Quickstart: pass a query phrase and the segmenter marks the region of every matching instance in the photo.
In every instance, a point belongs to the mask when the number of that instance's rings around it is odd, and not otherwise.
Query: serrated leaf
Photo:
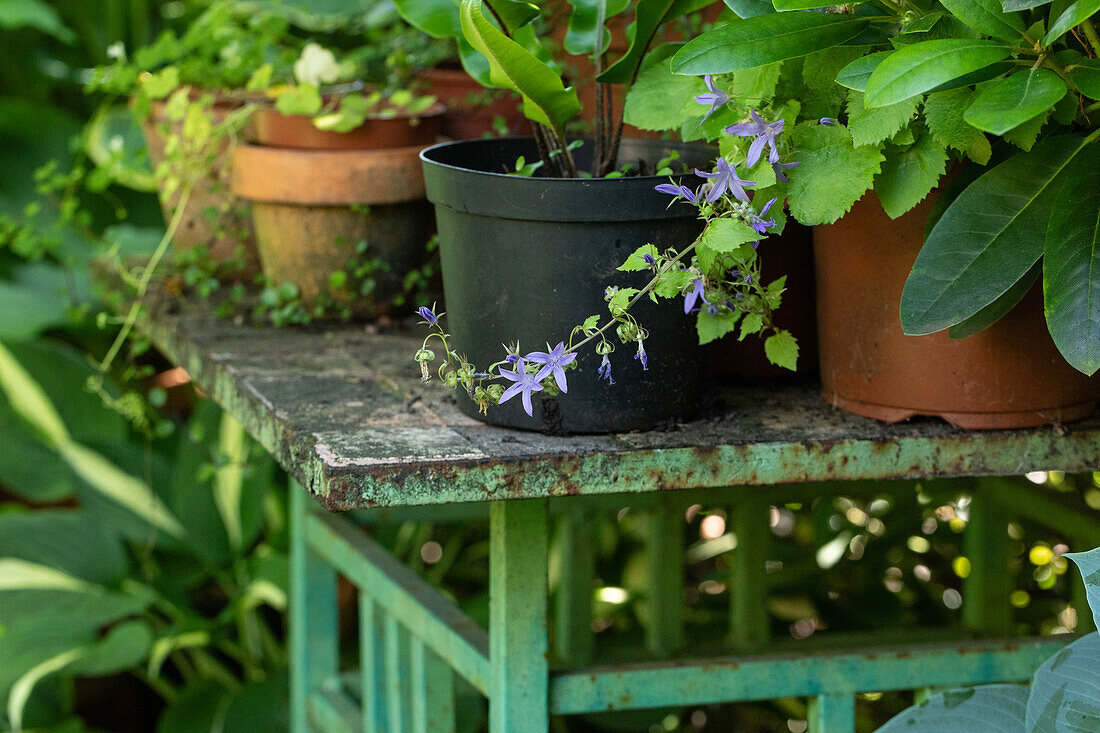
[[[760,332],[764,325],[762,315],[755,313],[746,313],[741,322],[741,326],[738,340],[742,341],[750,335],[754,335]]]
[[[1024,23],[1019,15],[1005,13],[999,0],[940,0],[946,9],[965,24],[982,34],[1013,41],[1021,39],[1024,31]]]
[[[712,315],[704,308],[697,314],[696,329],[700,345],[707,344],[724,336],[735,329],[738,317],[736,312],[723,309],[716,315]]]
[[[1080,62],[1070,71],[1071,79],[1083,95],[1095,100],[1100,100],[1100,59],[1088,59]]]
[[[1081,574],[1086,593],[1087,600],[1093,615],[1095,628],[1100,629],[1100,547],[1089,551],[1074,553],[1064,553],[1063,557],[1072,560],[1077,566]]]
[[[874,188],[887,215],[895,219],[907,212],[923,200],[938,183],[945,171],[948,155],[945,149],[934,141],[930,134],[924,134],[917,142],[905,151],[887,155],[882,165],[881,172],[875,179]]]
[[[966,122],[963,116],[964,111],[977,94],[964,89],[930,93],[924,101],[923,114],[927,126],[936,142],[943,147],[965,152],[973,145],[978,138],[985,138],[981,132]]]
[[[647,254],[655,258],[659,253],[656,247],[651,244],[644,244],[628,256],[624,263],[617,268],[620,271],[634,271],[647,270],[651,267],[644,259]]]
[[[659,297],[668,298],[678,297],[688,285],[695,277],[692,273],[681,270],[671,270],[664,273],[655,287],[654,291]]]
[[[964,121],[981,130],[1000,135],[1051,109],[1067,92],[1067,86],[1055,72],[1044,68],[1033,68],[997,81],[991,82],[978,95],[964,113]]]
[[[864,93],[850,91],[847,108],[848,116],[848,127],[854,145],[873,145],[888,139],[907,126],[920,107],[921,100],[919,96],[890,105],[867,109],[864,105]]]
[[[796,371],[799,348],[795,337],[786,330],[780,330],[766,339],[764,344],[766,357],[773,364],[792,371]]]
[[[837,83],[849,89],[861,92],[865,91],[867,81],[874,70],[885,58],[891,55],[892,51],[882,51],[862,56],[841,69],[836,78]]]
[[[1001,135],[1004,140],[1025,151],[1030,151],[1037,141],[1039,133],[1049,117],[1049,113],[1042,113]]]
[[[700,238],[699,246],[705,247],[715,252],[722,253],[732,252],[742,245],[759,240],[762,236],[744,222],[720,217],[709,222]]]
[[[1100,152],[1095,142],[1077,156],[1065,176],[1065,180],[1057,194],[1048,224],[1043,252],[1044,292],[1046,319],[1049,331],[1062,356],[1077,370],[1092,376],[1100,367]]]
[[[782,63],[777,62],[749,69],[743,69],[733,72],[729,92],[732,98],[736,100],[742,105],[753,106],[759,105],[774,96],[776,88],[780,75]]]
[[[1003,60],[1011,54],[1009,47],[1003,43],[980,39],[940,39],[911,44],[895,51],[875,68],[867,82],[865,105],[870,106],[886,106],[932,90],[940,85]]]
[[[1037,263],[1021,279],[990,304],[979,310],[976,314],[953,326],[948,331],[949,338],[962,339],[978,333],[993,325],[1013,309],[1036,283],[1041,273],[1041,263]]]
[[[1057,8],[1057,2],[1052,8],[1051,15],[1052,21],[1049,29],[1042,42],[1044,46],[1050,46],[1062,36],[1083,21],[1088,19],[1100,10],[1100,0],[1076,0],[1054,19],[1054,12]]]
[[[1024,684],[990,684],[973,687],[948,690],[934,693],[921,702],[904,710],[878,729],[878,733],[976,733],[1023,733],[1029,688]]]
[[[1062,174],[1087,142],[1076,135],[1059,135],[1042,141],[1030,152],[1016,155],[978,178],[951,204],[928,237],[911,271],[901,297],[901,323],[905,334],[920,335],[939,331],[966,320],[999,297],[1024,275],[1041,256],[1051,210]]]
[[[790,180],[789,199],[790,212],[799,222],[809,225],[831,223],[842,217],[871,186],[884,158],[882,151],[876,146],[854,147],[848,129],[843,126],[823,126],[811,121],[799,124],[795,129],[792,137],[800,165],[787,173]]]
[[[1026,715],[1026,730],[1030,733],[1094,733],[1100,729],[1100,700],[1095,692],[1100,688],[1100,634],[1090,633],[1053,655],[1038,668],[1033,677]]]
[[[811,11],[796,11],[745,18],[716,27],[687,43],[672,59],[672,68],[676,73],[697,75],[726,73],[802,56],[841,44],[855,37],[869,26],[869,20],[847,15],[827,14]]]
[[[683,105],[691,105],[705,111],[703,107],[694,102],[694,97],[707,91],[703,81],[697,77],[673,74],[667,62],[682,44],[665,44],[648,55],[635,83],[628,90],[623,110],[624,122],[644,130],[659,131],[677,129],[684,121]]]

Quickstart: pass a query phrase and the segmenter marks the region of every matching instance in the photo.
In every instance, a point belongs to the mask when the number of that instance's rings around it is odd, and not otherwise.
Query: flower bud
[[[636,325],[630,322],[622,322],[617,327],[616,332],[619,338],[624,344],[638,339],[638,329]]]
[[[435,354],[431,349],[421,348],[415,353],[414,360],[421,363],[435,360]]]

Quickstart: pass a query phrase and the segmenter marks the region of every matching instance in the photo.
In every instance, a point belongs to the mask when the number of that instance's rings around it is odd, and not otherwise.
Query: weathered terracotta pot
[[[432,209],[424,199],[424,181],[418,156],[422,145],[388,150],[304,150],[248,145],[238,146],[233,159],[233,192],[250,201],[264,274],[275,283],[292,282],[298,286],[304,304],[310,305],[329,288],[330,276],[341,269],[356,255],[358,242],[367,242],[366,258],[379,258],[389,264],[390,272],[373,272],[377,287],[368,299],[354,303],[358,312],[371,316],[384,311],[384,302],[399,292],[404,274],[423,262],[425,246],[434,228]],[[339,299],[342,293],[329,293]]]
[[[499,135],[494,123],[498,118],[503,121],[507,131],[505,135],[526,136],[531,134],[530,124],[522,112],[522,103],[519,95],[503,90],[487,89],[460,68],[433,68],[420,73],[416,78],[426,86],[426,93],[435,97],[448,108],[443,118],[442,135],[455,139],[474,139]]]
[[[750,382],[806,378],[817,373],[817,339],[815,307],[812,230],[789,218],[782,235],[769,237],[763,240],[759,249],[763,281],[770,282],[785,275],[787,279],[782,305],[774,317],[778,326],[791,332],[799,343],[799,357],[795,373],[772,364],[765,357],[762,339],[749,337],[739,342],[734,334],[713,343],[708,350],[708,374],[722,378],[731,377]]]
[[[1100,396],[1100,380],[1087,378],[1067,364],[1056,349],[1045,326],[1040,288],[1034,288],[1013,311],[985,331],[964,339],[951,339],[946,332],[916,337],[902,334],[899,312],[902,289],[923,241],[925,222],[935,195],[895,221],[886,216],[876,196],[869,193],[835,224],[814,227],[814,255],[817,278],[817,303],[823,395],[833,406],[861,415],[894,423],[918,415],[938,416],[957,426],[972,429],[1021,428],[1088,417]]]
[[[260,269],[248,204],[229,194],[230,162],[237,140],[227,137],[219,142],[217,152],[208,174],[199,180],[189,196],[172,244],[177,250],[205,245],[215,262],[243,261],[245,267],[231,276],[244,280],[252,278]],[[165,148],[168,134],[182,134],[182,122],[171,120],[165,115],[165,102],[154,102],[150,115],[141,124],[154,169],[165,160]],[[222,122],[229,113],[240,108],[244,102],[221,94],[209,110],[215,123]],[[171,221],[180,199],[178,191],[167,197],[161,191],[160,199],[166,223]],[[196,91],[191,95],[197,99],[201,91]]]
[[[253,117],[255,139],[258,144],[275,147],[314,150],[375,150],[406,147],[417,145],[424,147],[433,144],[442,132],[445,107],[441,104],[436,104],[418,115],[366,119],[360,127],[348,132],[334,132],[317,129],[309,115],[284,115],[274,108],[266,105],[258,108]]]

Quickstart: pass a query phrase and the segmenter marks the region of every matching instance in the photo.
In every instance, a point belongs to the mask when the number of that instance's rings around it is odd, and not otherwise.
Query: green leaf
[[[718,314],[712,315],[704,309],[697,313],[696,328],[700,345],[706,344],[721,338],[735,329],[738,317],[737,313],[723,308]]]
[[[848,128],[854,145],[859,146],[876,144],[890,138],[907,126],[919,109],[922,97],[918,96],[890,105],[866,109],[864,102],[864,94],[860,92],[850,91],[847,107],[848,117]]]
[[[10,557],[0,558],[0,592],[9,591],[40,590],[58,590],[80,592],[95,592],[96,586],[50,566]]]
[[[725,253],[732,252],[742,245],[759,240],[762,236],[742,221],[725,218],[719,218],[709,222],[701,236],[699,245],[708,248],[714,252]]]
[[[741,19],[763,15],[772,14],[776,12],[771,0],[724,0],[726,6]]]
[[[112,628],[104,638],[84,649],[80,657],[70,666],[69,671],[80,676],[101,676],[125,671],[142,665],[148,656],[153,642],[153,634],[147,622],[142,620],[132,620]]]
[[[651,266],[645,262],[644,256],[648,254],[652,257],[657,257],[659,253],[656,247],[651,244],[644,244],[628,256],[624,263],[617,268],[620,271],[633,271],[648,270]]]
[[[961,21],[981,34],[1012,41],[1022,39],[1024,31],[1024,23],[1019,15],[1005,13],[999,0],[940,0],[946,9]]]
[[[921,702],[904,710],[878,729],[878,733],[995,733],[1024,733],[1024,725],[1029,689],[1026,684],[988,684],[974,687],[949,690],[934,693]]]
[[[795,337],[786,330],[780,330],[766,339],[764,344],[766,357],[773,364],[792,371],[796,371],[799,348]]]
[[[321,110],[323,103],[317,86],[310,84],[302,84],[295,87],[290,87],[276,98],[275,103],[276,109],[284,115],[315,115]]]
[[[463,33],[471,45],[488,59],[490,66],[490,77],[495,84],[514,90],[523,96],[525,115],[532,121],[550,126],[563,141],[565,124],[579,112],[580,104],[574,90],[565,88],[558,73],[537,58],[486,20],[482,11],[482,0],[462,0],[460,11]]]
[[[504,24],[507,29],[513,33],[517,30],[526,26],[539,15],[538,7],[532,3],[521,0],[486,0],[495,14]]]
[[[586,318],[582,325],[582,329],[586,331],[597,328],[599,324],[600,319],[600,315],[593,315]]]
[[[1100,700],[1096,693],[1100,686],[1100,634],[1090,633],[1072,643],[1052,656],[1037,669],[1033,676],[1030,695],[1027,703],[1026,726],[1027,733],[1091,733],[1100,729]]]
[[[625,11],[629,4],[628,0],[568,0],[573,9],[570,15],[567,33],[564,40],[564,48],[568,53],[576,55],[587,55],[595,53],[598,39],[601,51],[607,51],[610,45],[611,35],[605,24],[608,19]],[[597,33],[597,28],[601,31],[602,35]]]
[[[1045,308],[1048,328],[1061,354],[1074,368],[1088,375],[1094,374],[1100,366],[1100,149],[1100,145],[1093,143],[1074,160],[1055,199],[1046,233],[1043,260]]]
[[[1002,4],[1004,12],[1016,12],[1026,10],[1048,4],[1053,0],[1004,0]]]
[[[837,83],[849,89],[861,92],[865,91],[867,82],[871,74],[884,59],[891,55],[892,51],[882,51],[862,56],[851,62],[840,71],[835,79]]]
[[[905,25],[902,34],[923,33],[930,31],[945,15],[945,11],[934,11],[921,16]]]
[[[36,684],[48,675],[59,672],[81,656],[83,650],[75,649],[64,652],[42,662],[29,670],[13,683],[9,694],[7,708],[7,716],[13,730],[21,732],[24,709]]]
[[[955,339],[965,338],[980,332],[991,326],[998,321],[1015,307],[1035,284],[1041,273],[1042,263],[1036,263],[1024,276],[994,301],[980,310],[976,314],[953,326],[948,331],[949,337]]]
[[[1025,151],[1030,151],[1035,144],[1042,128],[1049,118],[1049,114],[1044,112],[1010,130],[1006,131],[1002,136],[1004,140]]]
[[[833,7],[836,3],[831,3],[827,0],[772,0],[775,9],[780,12],[784,12],[802,10],[809,10],[829,7]],[[859,0],[852,5],[859,5],[863,0]]]
[[[938,183],[945,171],[948,154],[927,132],[921,136],[916,143],[903,152],[888,154],[874,183],[874,188],[887,215],[895,219],[907,212],[923,200]]]
[[[680,99],[686,104],[695,105],[693,97],[706,91],[703,81],[697,77],[673,74],[669,67],[668,60],[682,44],[666,44],[648,54],[637,79],[627,92],[623,113],[625,122],[640,129],[657,131],[675,129],[681,125],[684,119],[683,105],[675,104]]]
[[[732,99],[736,100],[742,105],[752,106],[761,104],[773,97],[780,77],[782,61],[748,69],[743,69],[733,72],[729,92]]]
[[[0,0],[0,28],[10,29],[27,28],[33,28],[66,43],[71,43],[76,37],[74,33],[64,25],[54,8],[42,0]]]
[[[141,89],[149,99],[162,99],[178,89],[179,85],[179,73],[177,67],[170,66],[140,78]]]
[[[857,36],[870,25],[867,19],[846,15],[821,13],[813,11],[795,11],[760,16],[738,20],[714,28],[689,42],[673,57],[672,66],[675,73],[696,75],[725,73],[802,56],[841,44]]]
[[[964,113],[964,120],[976,128],[998,135],[1010,130],[1047,111],[1067,93],[1067,86],[1055,72],[1044,68],[1033,68],[989,84],[979,94]]]
[[[655,294],[664,298],[670,298],[679,297],[687,286],[695,277],[691,272],[679,270],[669,270],[663,274],[654,289]]]
[[[1082,61],[1070,70],[1071,79],[1083,95],[1095,100],[1100,100],[1100,59],[1090,59]]]
[[[435,38],[447,38],[458,37],[462,34],[458,3],[453,0],[394,0],[398,12],[405,21],[422,31]]]
[[[1087,142],[1076,135],[1061,135],[1045,139],[1030,152],[1018,154],[978,178],[949,207],[930,234],[918,256],[904,288],[901,301],[901,323],[905,334],[920,335],[945,329],[970,317],[995,300],[1021,278],[1041,256],[1049,218],[1060,176]]]
[[[976,93],[963,89],[932,93],[925,100],[923,111],[925,121],[936,142],[943,147],[965,152],[971,148],[979,138],[984,139],[983,133],[966,122],[963,115],[966,108],[975,97]]]
[[[41,387],[26,371],[3,344],[0,344],[0,390],[5,393],[14,411],[29,425],[34,428],[45,441],[53,446],[70,441],[70,435],[61,418]]]
[[[1007,58],[1011,53],[1009,47],[1000,42],[978,39],[941,39],[921,42],[904,47],[895,51],[875,68],[867,82],[865,103],[869,106],[886,106],[932,90],[939,85]]]
[[[741,322],[741,326],[738,340],[743,341],[747,336],[758,334],[764,328],[763,315],[756,313],[746,313]]]
[[[1042,42],[1043,46],[1050,46],[1062,36],[1080,23],[1088,19],[1100,10],[1100,0],[1077,0],[1071,4],[1054,20],[1053,14],[1058,5],[1052,7],[1051,16],[1052,20],[1049,29]]]
[[[791,213],[799,222],[808,225],[831,223],[844,215],[859,198],[871,187],[884,159],[883,152],[876,146],[854,146],[847,128],[840,126],[823,126],[812,121],[799,124],[791,135],[801,164],[787,173],[790,180],[789,203]]]
[[[1078,566],[1086,592],[1086,597],[1093,614],[1094,624],[1100,629],[1100,547],[1086,552],[1072,553],[1064,553],[1063,557],[1070,559]]]
[[[630,40],[630,45],[624,54],[596,79],[604,83],[625,84],[630,83],[640,66],[655,33],[671,12],[675,0],[638,0],[635,11],[635,20],[627,28],[627,36]]]
[[[120,539],[107,531],[81,510],[45,509],[31,512],[0,514],[0,557],[14,558],[50,567],[84,581],[106,585],[117,583],[127,572],[128,564]]]
[[[992,64],[976,71],[960,76],[936,86],[929,92],[937,92],[966,87],[969,88],[986,81],[988,81],[1017,70],[1019,66],[1010,59]]]
[[[68,325],[71,321],[69,314],[70,303],[62,294],[51,292],[30,284],[24,284],[17,281],[0,280],[0,313],[4,313],[4,318],[0,319],[0,339],[8,341],[22,341],[30,339],[51,328]],[[16,268],[15,276],[19,277],[18,272],[26,268]]]

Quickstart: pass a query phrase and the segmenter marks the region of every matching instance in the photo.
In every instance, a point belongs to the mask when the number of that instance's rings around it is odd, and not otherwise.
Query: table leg
[[[856,719],[855,696],[851,694],[826,694],[810,699],[808,733],[851,733],[855,731]]]
[[[568,502],[558,519],[557,535],[560,576],[555,606],[555,644],[556,658],[567,667],[580,667],[591,661],[594,637],[592,629],[593,611],[593,583],[595,576],[595,516],[589,512],[583,499],[578,497],[562,500]]]
[[[412,706],[412,733],[455,733],[455,698],[453,673],[447,665],[419,639],[411,638]]]
[[[489,642],[491,675],[490,716],[490,733],[530,732],[545,731],[549,728],[549,686],[547,617],[548,505],[546,499],[497,501],[490,509],[490,603]]]
[[[390,729],[387,716],[385,688],[385,640],[382,624],[382,614],[369,594],[360,591],[359,600],[360,670],[361,692],[362,726],[364,733],[388,733]]]
[[[987,635],[1001,635],[1011,630],[1011,612],[1010,598],[1012,577],[1009,572],[1010,542],[1007,532],[1008,519],[1005,512],[982,492],[974,492],[969,509],[969,518],[963,533],[963,552],[970,561],[970,573],[963,583],[962,622],[967,628]]]
[[[744,499],[732,509],[731,527],[737,539],[737,545],[733,552],[733,564],[730,577],[730,624],[731,640],[738,649],[746,651],[759,650],[767,644],[770,630],[766,605],[767,599],[767,583],[765,563],[769,553],[771,534],[769,523],[770,502],[766,499],[753,496]]]
[[[310,730],[306,703],[310,695],[336,676],[338,669],[338,645],[336,575],[334,568],[313,552],[306,541],[304,523],[313,502],[301,486],[292,481],[290,487],[290,562],[291,568],[289,604],[291,733],[305,733]]]
[[[650,618],[646,630],[646,647],[657,656],[669,656],[681,648],[684,642],[683,613],[684,562],[683,554],[684,536],[684,514],[680,503],[667,496],[662,496],[656,505],[648,511],[645,545]]]

